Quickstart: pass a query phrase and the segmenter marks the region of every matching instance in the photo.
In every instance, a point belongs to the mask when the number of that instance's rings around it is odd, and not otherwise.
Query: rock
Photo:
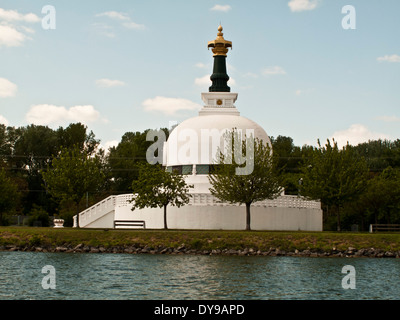
[[[387,257],[395,257],[395,254],[393,253],[394,252],[389,251],[385,252],[384,256]]]
[[[356,251],[354,255],[357,256],[363,256],[365,252],[365,249],[360,249]]]
[[[81,243],[77,245],[74,247],[74,250],[81,249],[84,245]]]

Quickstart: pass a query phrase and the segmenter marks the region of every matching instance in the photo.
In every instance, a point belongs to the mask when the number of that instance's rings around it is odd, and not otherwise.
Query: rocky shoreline
[[[198,255],[214,255],[237,256],[288,256],[311,257],[358,257],[391,258],[400,258],[400,251],[386,251],[381,249],[367,248],[357,249],[349,246],[346,250],[338,250],[334,247],[329,251],[324,251],[311,249],[288,251],[282,250],[278,248],[270,248],[266,251],[256,250],[252,248],[246,248],[238,250],[232,249],[219,249],[209,250],[195,249],[187,247],[183,244],[175,248],[161,246],[153,247],[146,246],[142,247],[134,246],[115,246],[111,247],[97,246],[90,246],[83,244],[79,244],[75,246],[68,244],[63,244],[65,245],[52,247],[46,246],[26,246],[10,245],[0,246],[0,251],[44,252],[87,253],[114,253],[137,254],[164,254],[181,255],[185,254]]]

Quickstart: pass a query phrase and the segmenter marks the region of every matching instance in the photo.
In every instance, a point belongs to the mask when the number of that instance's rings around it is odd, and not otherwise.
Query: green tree
[[[250,208],[252,203],[268,199],[274,199],[281,193],[282,189],[280,186],[276,167],[270,146],[258,138],[248,137],[242,140],[235,129],[225,136],[226,147],[224,151],[220,150],[217,156],[216,165],[208,177],[212,186],[210,193],[222,201],[233,203],[246,204],[246,230],[250,230],[251,217]],[[246,155],[246,167],[238,161],[237,154]],[[242,174],[238,174],[237,168],[248,168]],[[242,143],[235,143],[235,141],[242,141]]]
[[[400,223],[400,170],[388,166],[383,172],[368,181],[367,188],[360,198],[359,205],[363,207],[365,212],[370,214],[372,219],[371,223]]]
[[[149,128],[143,132],[128,132],[123,135],[120,142],[117,146],[110,148],[107,158],[107,161],[110,172],[110,177],[113,182],[113,191],[117,193],[122,193],[131,192],[132,182],[134,180],[138,180],[139,172],[138,164],[146,162],[146,153],[148,149],[153,143],[153,141],[147,141],[147,134],[150,130]],[[164,128],[165,129],[161,129],[165,134],[167,138],[168,135],[168,130]]]
[[[285,194],[290,194],[297,195],[299,191],[300,169],[301,162],[302,158],[302,149],[294,145],[292,138],[284,136],[279,135],[277,138],[271,137],[271,140],[273,152],[273,156],[276,162],[277,168],[280,173],[280,181],[282,186],[285,190]]]
[[[110,148],[107,158],[107,160],[111,176],[114,182],[113,187],[114,191],[118,193],[123,192],[121,193],[131,192],[132,182],[133,180],[137,180],[139,174],[138,163],[146,161],[146,149],[150,146],[151,142],[146,141],[146,136],[147,130],[144,132],[128,132],[123,135],[120,142],[117,146]]]
[[[6,174],[5,170],[2,168],[0,171],[0,226],[5,222],[5,215],[9,214],[12,210],[16,207],[19,196],[18,188],[17,187]]]
[[[340,215],[341,209],[345,203],[352,201],[356,201],[365,189],[368,176],[368,168],[365,159],[357,154],[352,147],[348,145],[339,150],[337,143],[333,139],[333,146],[328,139],[327,144],[323,147],[318,140],[319,147],[315,149],[309,158],[306,158],[302,166],[302,178],[301,195],[313,199],[317,199],[321,200],[323,207],[335,211],[337,220],[337,230],[341,231],[340,220]]]
[[[73,123],[66,127],[65,129],[61,127],[56,131],[58,142],[58,146],[66,148],[72,148],[77,145],[81,151],[85,150],[90,155],[96,152],[97,148],[99,144],[99,140],[95,139],[95,135],[92,131],[88,132],[88,127],[80,123]]]
[[[71,201],[75,204],[77,213],[79,213],[79,205],[88,193],[95,193],[101,191],[105,183],[105,175],[103,169],[103,163],[101,158],[97,154],[89,156],[87,150],[80,150],[79,146],[76,146],[71,149],[63,148],[57,157],[52,160],[52,167],[48,166],[47,170],[42,172],[43,178],[45,182],[47,191],[54,197],[62,202],[66,202]],[[77,227],[79,227],[79,214],[77,214]]]
[[[169,173],[161,166],[157,164],[152,165],[147,163],[139,163],[139,175],[138,179],[132,182],[133,198],[131,202],[133,203],[132,212],[136,209],[142,209],[146,207],[157,208],[155,207],[164,208],[164,229],[168,229],[167,220],[167,206],[170,205],[180,207],[188,203],[190,198],[189,190],[192,186],[186,184],[185,177],[175,172]]]

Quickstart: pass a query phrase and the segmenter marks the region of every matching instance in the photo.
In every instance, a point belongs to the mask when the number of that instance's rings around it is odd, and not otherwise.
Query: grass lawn
[[[381,249],[387,251],[400,251],[400,233],[376,233],[372,234],[361,232],[354,233],[344,232],[302,232],[252,231],[176,230],[115,230],[89,229],[58,228],[12,227],[0,227],[0,246],[12,245],[25,246],[47,246],[52,247],[65,245],[74,246],[80,244],[91,246],[113,247],[118,246],[124,247],[134,245],[140,247],[148,246],[153,249],[159,246],[174,248],[184,244],[187,248],[208,250],[219,249],[240,249],[249,248],[264,251],[272,247],[287,251],[302,250],[308,249],[322,251],[330,251],[334,247],[338,250],[346,250],[349,246],[356,249],[369,248]]]

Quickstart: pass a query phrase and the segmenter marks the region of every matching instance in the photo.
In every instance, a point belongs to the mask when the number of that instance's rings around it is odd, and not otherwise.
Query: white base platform
[[[246,230],[246,210],[244,205],[235,205],[224,203],[219,203],[217,199],[210,194],[204,193],[194,193],[189,204],[180,208],[169,206],[167,210],[167,224],[169,229],[229,230]],[[314,201],[308,201],[295,196],[283,195],[276,199],[256,203],[251,206],[251,230],[308,231],[322,231],[322,213],[320,202]],[[109,197],[90,208],[80,213],[79,224],[82,228],[131,228],[164,229],[163,208],[148,208],[131,211],[132,204],[128,201],[132,199],[132,194]],[[115,221],[130,222],[122,226],[115,226]],[[76,225],[76,215],[74,219]],[[127,224],[135,224],[130,226]]]

